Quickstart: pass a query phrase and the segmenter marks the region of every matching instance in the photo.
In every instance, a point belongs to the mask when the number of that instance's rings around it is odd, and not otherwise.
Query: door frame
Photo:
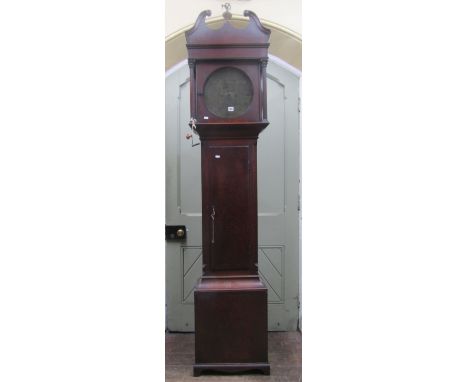
[[[298,280],[298,318],[297,329],[302,331],[302,208],[301,204],[302,196],[302,189],[301,187],[302,181],[302,126],[301,109],[302,87],[302,72],[298,69],[275,55],[269,54],[269,60],[285,70],[294,76],[298,78],[299,86],[298,92],[299,96],[298,102],[299,126],[299,154],[299,176],[298,181],[299,181],[297,198],[298,220],[298,255],[299,259]],[[188,60],[186,58],[165,71],[165,78],[171,76],[172,74],[188,64]]]

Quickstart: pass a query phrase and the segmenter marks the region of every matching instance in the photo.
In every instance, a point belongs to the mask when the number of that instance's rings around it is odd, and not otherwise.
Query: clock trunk
[[[202,193],[203,223],[203,262],[205,266],[205,274],[228,273],[255,274],[257,259],[257,232],[256,221],[257,217],[256,162],[256,142],[252,140],[214,140],[202,141]]]

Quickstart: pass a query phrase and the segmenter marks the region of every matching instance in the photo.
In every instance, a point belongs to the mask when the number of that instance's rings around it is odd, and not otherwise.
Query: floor
[[[203,374],[199,377],[193,377],[192,371],[192,367],[194,360],[194,334],[170,333],[166,334],[166,382],[184,382],[188,381],[197,382],[209,381],[213,382],[222,381],[228,381],[233,382],[238,381],[249,382],[257,381],[280,382],[297,382],[301,381],[301,368],[302,350],[301,334],[298,332],[269,332],[269,358],[271,370],[271,375],[267,376],[255,373],[245,373],[241,375]]]

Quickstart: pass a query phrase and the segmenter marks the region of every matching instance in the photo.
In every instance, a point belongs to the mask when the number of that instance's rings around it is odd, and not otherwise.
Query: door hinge
[[[302,195],[298,194],[298,201],[297,210],[300,211],[301,211],[301,196]]]
[[[298,112],[301,112],[301,99],[302,98],[298,97]]]

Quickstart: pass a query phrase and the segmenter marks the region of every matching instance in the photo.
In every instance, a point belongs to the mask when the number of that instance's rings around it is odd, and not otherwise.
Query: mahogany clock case
[[[257,252],[257,195],[256,172],[256,140],[241,139],[231,140],[216,140],[202,140],[202,191],[203,257],[204,271],[205,275],[222,274],[256,274]]]
[[[186,32],[188,59],[190,70],[190,101],[191,117],[196,119],[198,123],[216,123],[225,122],[230,124],[251,122],[267,122],[266,69],[268,58],[268,50],[271,31],[263,26],[254,12],[245,10],[243,15],[250,18],[246,28],[235,28],[227,18],[220,29],[210,29],[205,22],[205,18],[211,15],[211,11],[207,10],[200,13],[193,28]],[[218,90],[218,99],[210,93],[213,88]],[[216,81],[216,74],[223,71],[225,73]],[[212,106],[222,106],[220,110]],[[211,87],[210,82],[218,83]]]
[[[257,369],[269,375],[267,332],[267,289],[260,279],[258,273],[257,160],[257,136],[268,124],[266,112],[266,69],[270,31],[262,26],[256,15],[248,10],[243,13],[251,19],[245,29],[234,28],[227,17],[221,28],[215,30],[206,27],[205,18],[212,13],[204,10],[199,16],[193,28],[186,32],[190,78],[190,116],[197,121],[193,131],[200,136],[201,145],[202,187],[202,276],[194,292],[195,304],[195,354],[194,375],[198,376],[204,370],[233,372]]]
[[[195,292],[195,323],[196,327],[194,376],[199,376],[203,370],[210,370],[228,372],[234,372],[258,370],[266,374],[270,374],[270,366],[268,362],[267,311],[267,290],[258,276],[248,276],[219,279],[215,277],[205,277]]]

